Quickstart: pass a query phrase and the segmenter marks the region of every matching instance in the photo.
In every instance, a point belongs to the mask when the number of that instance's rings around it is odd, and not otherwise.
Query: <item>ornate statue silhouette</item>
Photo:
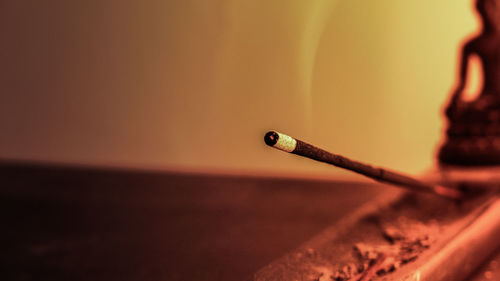
[[[453,93],[449,104],[445,112],[449,122],[449,127],[447,131],[447,139],[439,153],[439,161],[444,164],[467,165],[500,165],[500,0],[477,0],[476,7],[482,21],[482,32],[463,46],[460,68],[458,85]],[[480,60],[483,71],[483,88],[475,100],[468,102],[464,101],[462,97],[468,73],[469,58],[475,54]]]

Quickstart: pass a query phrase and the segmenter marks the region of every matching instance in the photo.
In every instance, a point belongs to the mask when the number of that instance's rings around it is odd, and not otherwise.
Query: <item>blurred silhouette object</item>
[[[480,34],[466,43],[463,47],[461,58],[458,84],[445,111],[449,124],[446,134],[447,138],[440,150],[438,157],[441,164],[462,165],[467,166],[496,165],[500,165],[500,0],[477,0],[476,7],[482,22],[482,30]],[[469,59],[474,55],[478,57],[482,65],[483,81],[483,86],[480,92],[474,100],[470,101],[463,100],[463,94],[468,75]]]

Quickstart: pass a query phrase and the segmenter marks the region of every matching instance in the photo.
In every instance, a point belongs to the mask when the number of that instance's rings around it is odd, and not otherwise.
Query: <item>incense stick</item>
[[[403,174],[378,167],[373,167],[367,164],[352,160],[346,157],[340,155],[334,154],[312,145],[284,134],[273,131],[269,131],[264,137],[265,143],[270,146],[284,151],[329,164],[358,173],[380,182],[392,184],[412,190],[416,191],[429,192],[437,194],[441,196],[459,200],[464,194],[459,190],[438,185],[433,185],[410,177]]]

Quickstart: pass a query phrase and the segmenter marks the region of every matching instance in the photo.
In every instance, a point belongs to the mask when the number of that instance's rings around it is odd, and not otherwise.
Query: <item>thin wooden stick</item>
[[[358,173],[378,181],[395,185],[416,191],[431,192],[447,198],[458,199],[462,197],[463,193],[459,190],[438,185],[433,185],[410,177],[400,173],[377,167],[373,167],[367,164],[355,161],[343,156],[334,154],[297,139],[295,139],[287,135],[273,131],[269,131],[264,138],[266,144],[272,147],[291,153],[336,166],[342,168]]]

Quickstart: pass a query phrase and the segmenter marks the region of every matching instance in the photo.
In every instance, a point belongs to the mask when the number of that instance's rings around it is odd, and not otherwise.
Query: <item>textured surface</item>
[[[493,257],[483,264],[483,265],[474,275],[470,280],[471,281],[485,281],[500,280],[500,251],[497,251],[497,252]]]
[[[366,205],[363,212],[355,212],[355,216],[333,225],[300,248],[256,273],[254,280],[264,281],[291,280],[323,281],[330,280],[340,281],[355,280],[416,280],[462,280],[473,273],[476,268],[491,255],[499,244],[500,226],[499,219],[500,204],[495,196],[484,194],[460,203],[425,194],[406,194],[398,198],[382,197],[372,201]]]
[[[0,164],[0,219],[2,223],[0,238],[3,243],[0,259],[0,279],[7,280],[245,280],[260,268],[295,248],[379,193],[394,192],[394,188],[384,188],[380,186],[338,182],[273,179],[221,176],[185,175],[162,173],[28,166]]]

